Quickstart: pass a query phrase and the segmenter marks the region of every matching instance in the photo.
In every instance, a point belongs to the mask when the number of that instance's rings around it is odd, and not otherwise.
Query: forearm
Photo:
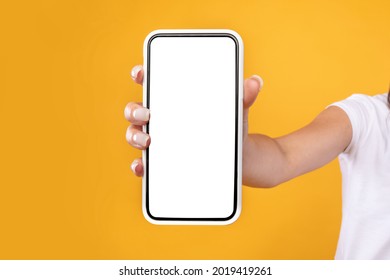
[[[287,157],[276,140],[265,135],[259,134],[249,134],[244,144],[243,151],[243,184],[247,186],[256,187],[274,187],[287,179],[288,165]]]
[[[321,167],[334,159],[342,152],[343,152],[350,142],[352,137],[352,126],[346,113],[341,109],[334,106],[331,106],[319,114],[311,123],[300,129],[284,136],[276,138],[271,138],[267,136],[259,134],[249,134],[245,141],[243,148],[243,184],[248,186],[257,187],[272,187],[296,177]]]

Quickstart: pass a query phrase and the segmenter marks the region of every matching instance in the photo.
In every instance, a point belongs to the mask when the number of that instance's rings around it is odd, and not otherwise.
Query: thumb
[[[256,75],[254,75],[244,81],[244,97],[243,104],[244,110],[247,110],[255,101],[263,85],[263,81],[262,78]]]
[[[258,94],[263,86],[263,82],[262,78],[256,75],[254,75],[244,81],[244,90],[243,109],[243,114],[244,130],[247,130],[248,114],[249,108],[255,101],[258,95]],[[244,131],[244,135],[247,134],[247,131]]]

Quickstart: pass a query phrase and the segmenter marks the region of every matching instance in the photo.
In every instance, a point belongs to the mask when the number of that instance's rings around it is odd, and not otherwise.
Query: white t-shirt
[[[342,222],[336,255],[334,259],[390,259],[390,109],[387,103],[387,94],[380,94],[373,96],[361,94],[354,94],[344,100],[333,103],[328,106],[338,106],[346,112],[351,122],[353,134],[351,142],[345,151],[338,156],[342,175]]]

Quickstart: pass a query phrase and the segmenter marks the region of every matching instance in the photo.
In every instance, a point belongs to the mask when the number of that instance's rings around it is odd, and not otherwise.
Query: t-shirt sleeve
[[[367,135],[372,114],[372,110],[375,110],[370,99],[371,97],[367,95],[361,94],[354,94],[341,101],[335,102],[331,104],[326,107],[327,108],[331,106],[336,106],[344,110],[348,116],[352,126],[352,137],[351,141],[343,153],[349,153],[356,149],[356,147],[360,145],[363,142]]]

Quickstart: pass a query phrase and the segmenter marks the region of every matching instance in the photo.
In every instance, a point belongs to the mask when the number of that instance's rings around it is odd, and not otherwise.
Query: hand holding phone
[[[157,31],[160,37],[156,44],[146,52],[148,56],[149,71],[147,77],[149,81],[145,83],[145,72],[140,66],[135,67],[132,76],[135,81],[148,86],[144,95],[144,107],[136,103],[129,103],[125,111],[126,118],[134,124],[128,129],[127,138],[131,145],[150,153],[149,168],[150,173],[144,182],[151,181],[144,193],[149,196],[145,206],[149,207],[145,216],[150,222],[162,224],[225,224],[233,222],[238,216],[240,209],[240,193],[241,187],[239,170],[241,149],[240,144],[242,133],[242,99],[240,78],[242,70],[240,51],[242,44],[229,32],[178,32],[174,33]],[[261,79],[256,76],[245,82],[248,94],[244,101],[245,111],[245,118],[247,118],[247,107],[252,104],[262,83]],[[147,149],[151,142],[150,136],[145,132],[150,115],[156,118],[151,127],[156,136],[155,149]],[[144,174],[145,164],[138,159],[132,165],[133,172],[140,176]],[[244,119],[244,140],[247,133],[247,123]],[[176,176],[181,178],[175,179],[175,169],[181,172]],[[182,136],[176,139],[170,134]],[[202,166],[210,168],[202,172]],[[215,166],[211,166],[214,158]],[[144,132],[140,131],[143,124]]]

